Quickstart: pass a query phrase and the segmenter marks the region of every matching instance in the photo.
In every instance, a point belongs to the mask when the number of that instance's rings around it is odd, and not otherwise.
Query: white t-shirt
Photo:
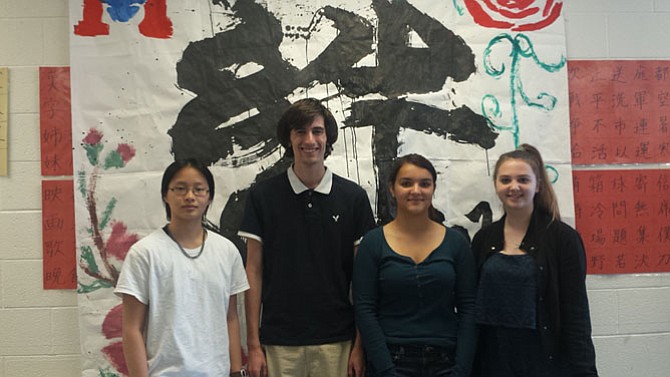
[[[176,243],[162,229],[158,229],[132,246],[124,262],[114,293],[131,295],[148,306],[145,337],[149,375],[163,377],[174,376],[205,377],[228,376],[230,371],[229,339],[226,319],[230,296],[244,291],[249,288],[240,254],[232,242],[213,232],[208,232],[203,252],[197,259],[190,259],[183,255]],[[197,254],[198,250],[186,249],[190,255]]]

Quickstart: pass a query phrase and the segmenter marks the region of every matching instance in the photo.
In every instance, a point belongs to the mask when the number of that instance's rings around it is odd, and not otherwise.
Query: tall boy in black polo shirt
[[[293,166],[284,173],[259,183],[252,188],[247,198],[245,213],[239,235],[247,238],[247,272],[250,288],[245,297],[249,355],[250,376],[343,377],[347,375],[364,376],[363,350],[356,334],[349,295],[354,251],[360,239],[375,224],[366,192],[356,184],[334,174],[323,164],[337,138],[337,124],[330,111],[315,99],[304,99],[296,102],[285,112],[278,124],[277,135],[288,156],[294,158]]]

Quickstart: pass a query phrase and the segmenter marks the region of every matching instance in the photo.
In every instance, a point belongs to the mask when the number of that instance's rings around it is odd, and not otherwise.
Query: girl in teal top
[[[460,232],[447,228],[438,222],[438,213],[432,205],[432,199],[435,189],[436,171],[428,160],[416,153],[397,159],[389,180],[390,193],[397,205],[397,216],[393,221],[368,233],[361,242],[354,262],[353,291],[356,320],[367,356],[369,376],[469,376],[475,348],[474,300],[475,296],[475,267],[468,241]]]

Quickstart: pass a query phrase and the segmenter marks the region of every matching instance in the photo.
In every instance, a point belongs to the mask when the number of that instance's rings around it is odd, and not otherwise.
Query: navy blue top
[[[474,302],[475,298],[475,266],[468,242],[461,233],[447,228],[444,240],[425,260],[417,264],[411,258],[394,252],[387,243],[381,227],[369,232],[362,240],[354,263],[353,286],[354,305],[357,323],[369,361],[378,375],[393,375],[395,368],[386,343],[402,345],[433,345],[453,350],[456,364],[454,376],[468,376],[475,350]]]
[[[536,296],[537,292],[536,269],[536,263],[532,256],[527,254],[515,255],[509,255],[501,253],[495,253],[483,264],[480,279],[476,303],[476,322],[479,324],[512,328],[536,329]]]
[[[363,235],[374,226],[374,220],[366,192],[353,182],[333,174],[331,193],[325,194],[310,189],[297,194],[292,189],[287,172],[253,185],[246,200],[246,208],[240,231],[245,234],[257,236],[262,242],[263,268],[260,340],[262,344],[293,346],[323,344],[353,339],[355,335],[354,316],[349,296],[353,263],[354,246]]]
[[[591,321],[585,280],[586,276],[586,259],[583,242],[579,234],[570,226],[560,221],[554,221],[546,211],[535,207],[521,247],[536,263],[537,284],[536,307],[536,327],[539,333],[545,359],[561,360],[568,368],[563,375],[567,377],[598,377],[595,359],[595,351],[591,337]],[[479,271],[487,259],[504,249],[504,230],[505,216],[503,218],[481,229],[472,239],[472,247]],[[472,376],[479,376],[476,363]]]

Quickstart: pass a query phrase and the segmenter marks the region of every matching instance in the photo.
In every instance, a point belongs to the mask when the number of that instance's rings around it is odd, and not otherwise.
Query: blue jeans
[[[396,367],[395,376],[402,377],[446,377],[451,376],[454,363],[453,351],[441,347],[429,346],[415,346],[395,345],[389,344],[388,346],[391,356]]]

